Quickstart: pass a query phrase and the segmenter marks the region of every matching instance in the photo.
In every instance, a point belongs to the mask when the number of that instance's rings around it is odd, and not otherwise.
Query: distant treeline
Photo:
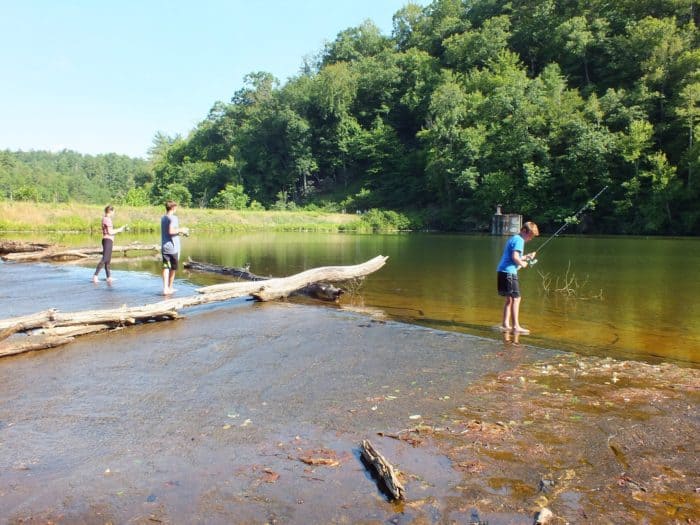
[[[700,232],[700,60],[699,37],[700,6],[691,0],[436,0],[425,8],[411,3],[394,14],[392,36],[386,36],[370,21],[343,31],[314,58],[306,60],[299,75],[282,84],[268,72],[251,73],[229,102],[218,102],[187,138],[156,136],[145,173],[137,170],[115,187],[112,180],[103,187],[132,201],[160,202],[169,195],[188,205],[231,208],[316,208],[351,212],[376,208],[401,212],[384,218],[427,227],[465,231],[485,229],[497,203],[507,212],[518,212],[552,230],[606,184],[611,187],[579,227],[581,231],[622,233],[693,234]],[[0,178],[6,191],[4,168],[0,160]]]
[[[13,152],[0,150],[0,199],[43,202],[61,202],[76,201],[90,203],[106,203],[115,199],[123,203],[129,190],[149,184],[152,179],[152,172],[148,161],[115,154],[107,154],[92,156],[66,150],[54,153],[45,151]]]

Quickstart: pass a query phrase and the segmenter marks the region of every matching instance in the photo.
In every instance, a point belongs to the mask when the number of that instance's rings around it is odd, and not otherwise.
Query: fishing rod
[[[573,218],[576,218],[593,204],[596,200],[602,193],[608,189],[608,185],[606,185],[592,198],[580,209],[573,215]],[[574,221],[565,221],[563,225],[541,245],[539,247],[535,252],[540,253],[544,247],[556,237]],[[538,263],[537,259],[532,259],[528,262],[530,267]]]

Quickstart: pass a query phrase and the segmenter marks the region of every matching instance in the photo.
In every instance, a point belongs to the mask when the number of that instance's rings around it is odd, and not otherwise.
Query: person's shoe
[[[99,282],[99,280],[97,276],[95,274],[92,278],[92,282],[96,284],[100,283]]]
[[[527,329],[519,326],[520,327],[515,327],[513,330],[514,333],[521,334],[530,334],[530,330]]]
[[[110,277],[106,279],[107,284],[112,284],[113,282],[113,278]]]
[[[509,332],[513,329],[511,327],[507,326],[500,325],[499,328],[500,331],[503,332]]]

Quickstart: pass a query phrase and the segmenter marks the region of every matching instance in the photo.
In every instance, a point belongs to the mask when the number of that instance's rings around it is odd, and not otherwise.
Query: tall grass
[[[257,231],[263,230],[274,231],[300,231],[333,232],[362,229],[355,215],[312,211],[240,211],[186,208],[179,208],[177,212],[181,224],[194,230],[218,232]],[[0,201],[0,232],[100,232],[104,206],[74,203],[68,204],[55,204]],[[116,228],[127,223],[134,232],[157,232],[160,228],[160,219],[164,213],[164,209],[160,207],[140,207],[116,206],[113,220]]]

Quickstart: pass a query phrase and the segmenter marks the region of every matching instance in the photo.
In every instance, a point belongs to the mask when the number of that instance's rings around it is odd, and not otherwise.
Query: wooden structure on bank
[[[495,213],[492,217],[491,226],[491,235],[514,235],[520,232],[522,225],[522,215],[518,214],[502,214],[502,205],[498,204]]]
[[[234,282],[205,287],[197,290],[198,295],[169,299],[141,306],[64,313],[51,309],[29,315],[0,320],[0,357],[67,344],[78,336],[142,323],[176,319],[181,316],[179,312],[183,308],[248,296],[259,301],[270,301],[284,298],[311,285],[346,281],[364,277],[382,268],[389,257],[380,255],[361,264],[350,266],[333,266],[314,268],[288,277],[267,279],[263,281]],[[62,255],[58,256],[59,251],[48,248],[39,251],[45,255],[27,259],[31,261],[46,260],[60,260],[69,252],[68,256],[74,257],[76,251],[84,254],[85,250],[61,251]],[[27,337],[10,337],[23,332]],[[2,257],[6,260],[17,260],[6,256]]]

